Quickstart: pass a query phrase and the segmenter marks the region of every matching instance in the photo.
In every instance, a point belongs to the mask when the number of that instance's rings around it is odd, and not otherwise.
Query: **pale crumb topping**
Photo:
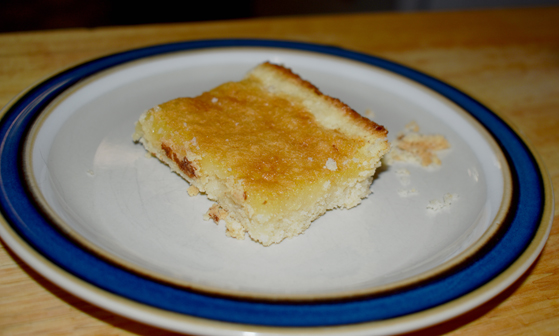
[[[414,188],[410,189],[402,189],[398,190],[398,194],[399,196],[404,198],[407,197],[415,196],[419,194],[419,192]]]
[[[226,221],[226,235],[233,238],[241,240],[244,240],[246,231],[241,224],[235,221]]]
[[[402,168],[397,170],[396,169],[395,174],[396,176],[402,186],[406,186],[410,184],[411,182],[411,176],[410,171],[404,168]]]
[[[187,191],[189,195],[189,196],[193,197],[198,195],[199,193],[199,189],[195,186],[190,186],[187,190]]]
[[[324,167],[324,168],[328,169],[332,171],[336,171],[337,170],[337,166],[336,161],[331,158],[328,158]]]
[[[451,206],[452,202],[458,198],[458,194],[452,194],[448,193],[444,195],[442,200],[438,199],[431,200],[427,206],[427,209],[433,212],[438,212]]]
[[[420,129],[419,126],[416,121],[412,121],[405,125],[404,131],[411,132],[419,132]]]
[[[396,170],[395,173],[400,176],[409,176],[410,174],[409,170],[405,168],[403,168]]]
[[[214,97],[213,97],[211,101],[212,101],[212,103],[216,104],[214,103],[218,102],[218,98]]]

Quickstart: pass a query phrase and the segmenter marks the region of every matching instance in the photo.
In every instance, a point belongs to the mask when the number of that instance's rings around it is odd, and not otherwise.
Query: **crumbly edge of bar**
[[[260,243],[265,246],[280,242],[287,238],[291,238],[304,232],[314,220],[323,215],[326,211],[337,208],[351,208],[357,205],[370,194],[370,188],[376,168],[380,165],[380,158],[387,150],[388,146],[383,146],[384,141],[377,141],[377,147],[369,146],[362,149],[371,152],[370,161],[376,161],[369,169],[362,172],[360,176],[342,181],[341,185],[335,185],[327,192],[311,207],[290,213],[283,217],[274,219],[263,214],[255,214],[251,207],[244,201],[242,183],[231,178],[226,180],[211,176],[199,176],[194,178],[186,174],[175,161],[168,157],[165,151],[145,138],[140,118],[139,125],[134,136],[134,141],[142,143],[145,149],[164,163],[172,170],[198,189],[206,194],[209,199],[217,202],[218,208],[211,208],[206,215],[206,219],[212,219],[217,222],[221,220],[225,221],[227,235],[237,239],[244,239],[246,232],[251,239]],[[189,158],[195,166],[196,161],[191,157]]]
[[[282,66],[266,62],[256,67],[248,73],[246,77],[252,77],[260,81],[267,90],[290,99],[296,99],[305,106],[308,111],[314,115],[318,123],[328,129],[336,129],[345,134],[362,137],[370,140],[373,139],[385,138],[388,132],[384,127],[367,118],[363,117],[346,104],[336,98],[324,94],[313,84],[303,79],[289,69]]]

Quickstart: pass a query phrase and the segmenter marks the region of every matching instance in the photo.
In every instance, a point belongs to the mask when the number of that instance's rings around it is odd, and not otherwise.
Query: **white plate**
[[[154,47],[111,56],[63,72],[26,93],[5,110],[6,139],[25,145],[23,169],[28,179],[21,182],[21,189],[30,188],[34,202],[22,207],[14,199],[29,197],[5,187],[3,239],[25,260],[50,279],[79,296],[121,314],[162,327],[187,332],[237,335],[244,331],[271,333],[292,332],[303,326],[306,333],[320,332],[325,325],[345,334],[401,332],[435,323],[482,303],[519,277],[543,247],[550,224],[549,182],[517,135],[485,108],[458,91],[417,72],[382,60],[334,48],[283,41],[205,41]],[[391,140],[409,121],[417,120],[422,132],[444,134],[453,148],[442,156],[442,168],[432,171],[420,167],[398,164],[381,169],[373,185],[373,194],[354,210],[333,210],[314,222],[305,234],[267,248],[247,239],[241,242],[224,236],[224,227],[201,220],[211,203],[202,196],[191,198],[186,193],[188,184],[155,159],[145,157],[145,150],[131,141],[135,121],[145,109],[180,96],[195,96],[223,82],[239,80],[252,67],[264,61],[284,64],[328,94],[341,99],[361,114],[372,109],[375,121],[389,129]],[[427,210],[428,203],[449,193],[459,196],[450,207],[435,213]],[[535,210],[519,214],[520,188],[540,199]],[[419,194],[402,198],[398,190],[416,189]],[[7,169],[1,177],[20,173],[20,166]],[[458,288],[448,287],[455,279],[469,279]],[[521,227],[529,233],[529,237],[511,235]],[[490,268],[488,274],[477,274],[475,267]],[[531,167],[518,167],[526,159],[517,155],[529,157]],[[397,173],[402,167],[410,171],[408,178]],[[12,155],[5,145],[1,153],[6,159]],[[497,281],[502,271],[514,273]],[[412,304],[401,302],[408,296]],[[31,218],[21,218],[35,211]]]

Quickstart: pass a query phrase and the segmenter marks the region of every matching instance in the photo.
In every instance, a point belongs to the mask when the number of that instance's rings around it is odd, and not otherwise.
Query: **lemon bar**
[[[352,208],[370,194],[370,185],[381,158],[390,149],[385,128],[360,115],[338,99],[322,94],[316,87],[283,66],[266,62],[255,67],[241,81],[225,83],[194,98],[178,98],[154,107],[143,113],[137,123],[133,139],[142,144],[148,151],[189,182],[188,194],[193,195],[203,193],[211,200],[216,202],[205,215],[206,219],[225,222],[227,235],[241,240],[247,235],[255,241],[267,246],[303,233],[315,219],[334,208]]]

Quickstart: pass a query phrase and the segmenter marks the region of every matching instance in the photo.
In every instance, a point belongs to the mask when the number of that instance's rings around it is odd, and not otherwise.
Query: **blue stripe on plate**
[[[104,290],[147,305],[171,311],[209,319],[247,324],[277,326],[331,326],[380,320],[406,315],[440,305],[460,297],[485,284],[504,270],[520,256],[538,229],[544,206],[543,183],[538,166],[529,150],[519,137],[496,115],[478,102],[447,84],[409,68],[375,57],[329,46],[283,41],[231,39],[195,41],[162,45],[135,50],[101,58],[69,69],[36,86],[9,108],[0,123],[0,208],[8,223],[36,250],[66,271]],[[108,263],[89,253],[68,239],[53,227],[33,202],[27,190],[21,167],[21,153],[26,134],[33,121],[48,103],[63,91],[82,79],[110,67],[146,57],[179,51],[227,47],[266,47],[308,51],[337,56],[377,66],[417,81],[460,105],[489,130],[500,144],[512,169],[516,197],[510,226],[492,248],[465,267],[440,279],[394,294],[345,302],[308,303],[304,304],[253,302],[207,296],[146,279]]]

